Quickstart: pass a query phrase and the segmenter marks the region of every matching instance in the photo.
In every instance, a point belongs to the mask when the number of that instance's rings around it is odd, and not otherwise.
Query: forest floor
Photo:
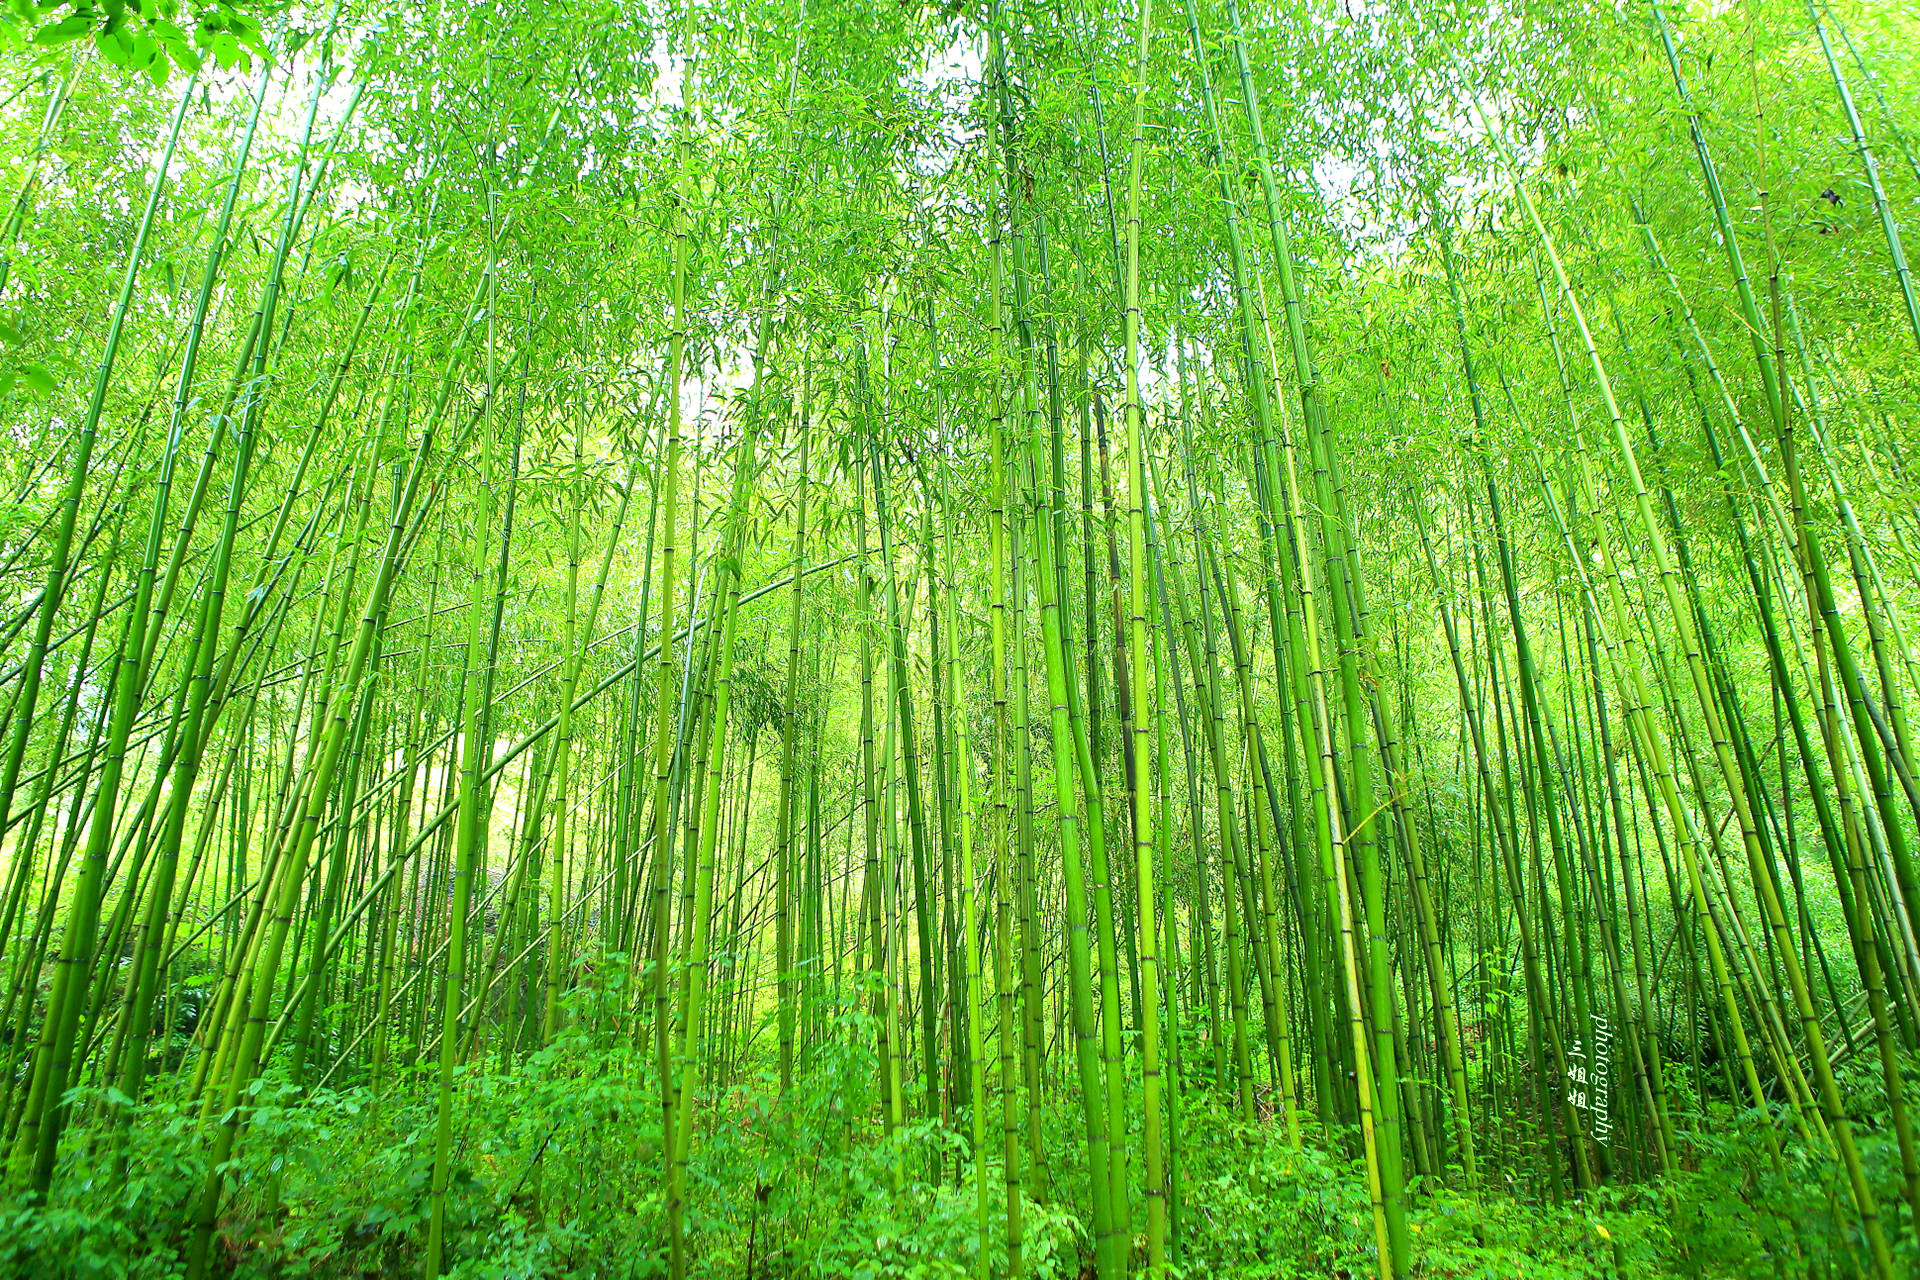
[[[879,1137],[871,1050],[842,1045],[820,1050],[783,1100],[771,1073],[734,1063],[734,1086],[708,1100],[687,1171],[689,1274],[746,1280],[809,1276],[881,1280],[972,1275],[980,1201],[965,1136],[935,1122],[908,1122],[890,1144]],[[1500,1135],[1500,1146],[1480,1152],[1483,1187],[1469,1194],[1458,1175],[1416,1178],[1411,1217],[1414,1277],[1706,1277],[1845,1276],[1855,1230],[1835,1222],[1833,1176],[1808,1158],[1772,1172],[1750,1116],[1710,1109],[1714,1123],[1682,1131],[1686,1168],[1661,1182],[1616,1181],[1580,1199],[1558,1188],[1524,1117],[1478,1129]],[[490,1054],[461,1077],[449,1217],[453,1275],[488,1280],[666,1275],[659,1113],[646,1050],[631,1035],[574,1029],[506,1072]],[[234,1196],[218,1237],[217,1273],[236,1277],[417,1275],[431,1182],[433,1093],[430,1073],[396,1070],[381,1089],[325,1086],[297,1100],[285,1078],[269,1074],[232,1170]],[[1181,1107],[1177,1277],[1368,1277],[1378,1274],[1365,1170],[1351,1131],[1310,1128],[1297,1149],[1272,1117],[1245,1123],[1191,1084]],[[13,1204],[0,1217],[0,1275],[45,1279],[182,1275],[188,1207],[205,1171],[194,1134],[197,1114],[161,1089],[130,1126],[127,1177],[113,1177],[115,1153],[102,1142],[76,1143],[48,1205]],[[1053,1106],[1039,1115],[1047,1164],[1022,1198],[1022,1274],[1038,1278],[1091,1276],[1077,1113]],[[1900,1210],[1898,1153],[1865,1125],[1862,1145],[1886,1195],[1884,1212],[1904,1274],[1920,1274],[1912,1224]],[[990,1266],[1005,1275],[1005,1197],[996,1106],[989,1145]],[[1135,1249],[1143,1247],[1145,1207],[1135,1195]]]

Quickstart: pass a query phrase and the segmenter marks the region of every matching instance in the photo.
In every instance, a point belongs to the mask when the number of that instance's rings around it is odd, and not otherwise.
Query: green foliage
[[[1030,1134],[1050,1158],[1022,1204],[1025,1276],[1085,1274],[1097,1182],[1073,1075],[1060,804],[1099,795],[1122,958],[1108,941],[1102,1069],[1131,1165],[1115,1195],[1140,1235],[1142,944],[1124,855],[1149,681],[1105,646],[1122,603],[1096,523],[1136,495],[1079,489],[1074,457],[1097,422],[1118,441],[1116,190],[1134,81],[1131,4],[450,0],[392,10],[251,0],[4,0],[0,172],[0,665],[17,783],[0,810],[0,1117],[16,1133],[34,1101],[56,971],[80,954],[69,1023],[79,1086],[44,1202],[22,1195],[0,1215],[0,1274],[174,1276],[211,1175],[216,1271],[225,1277],[400,1275],[442,1216],[453,1273],[474,1278],[666,1275],[671,1160],[664,1132],[651,972],[614,951],[637,929],[651,886],[619,882],[673,826],[666,1006],[712,944],[705,1008],[666,1015],[690,1039],[689,1270],[700,1276],[914,1280],[999,1270],[1002,1149],[974,1159],[969,1108],[1024,1086],[1001,1075],[969,1101],[960,896],[982,902],[982,937],[1010,937],[1020,1015],[1030,1001],[1046,1055]],[[1823,636],[1794,571],[1806,530],[1775,529],[1786,448],[1749,369],[1735,293],[1643,2],[1246,3],[1246,52],[1266,88],[1278,221],[1304,296],[1284,295],[1256,166],[1238,119],[1213,131],[1202,86],[1232,105],[1225,0],[1194,5],[1199,53],[1171,3],[1142,62],[1142,406],[1163,561],[1146,578],[1196,586],[1208,666],[1173,652],[1154,727],[1169,729],[1172,774],[1155,793],[1169,1045],[1184,1054],[1178,1276],[1351,1277],[1381,1265],[1368,1181],[1380,1159],[1353,1121],[1356,1069],[1343,1027],[1308,1024],[1343,999],[1338,912],[1314,897],[1315,817],[1371,829],[1372,1049],[1427,1107],[1430,1144],[1459,1141],[1435,1006],[1456,1004],[1483,1181],[1412,1181],[1412,1273],[1423,1277],[1775,1277],[1845,1272],[1863,1251],[1854,1184],[1797,1134],[1825,1106],[1784,1065],[1842,1060],[1842,1106],[1906,1274],[1920,1269],[1860,959],[1885,938],[1899,1035],[1910,1037],[1915,989],[1900,914],[1916,910],[1883,847],[1920,795],[1869,800],[1854,756],[1900,739],[1913,656],[1893,628],[1920,578],[1907,470],[1920,392],[1888,238],[1801,0],[1671,6],[1752,277],[1778,286],[1808,528],[1828,540],[1839,618]],[[1661,1057],[1679,1130],[1675,1171],[1653,1176],[1647,1119],[1620,1057],[1613,1185],[1570,1191],[1542,1015],[1618,1017],[1611,978]],[[1281,1053],[1255,1021],[1259,1122],[1231,1112],[1198,1004],[1223,987],[1228,827],[1277,866],[1242,867],[1244,1007],[1277,985],[1308,1113],[1342,1118],[1295,1146],[1273,1121]],[[1920,24],[1870,0],[1818,6],[1862,51],[1844,57],[1891,192],[1885,217],[1911,226]],[[1316,489],[1277,539],[1246,358],[1292,311],[1312,339],[1297,368],[1270,368],[1285,463]],[[1701,929],[1676,866],[1683,836],[1713,853],[1707,882],[1772,1113],[1740,1095]],[[999,595],[1015,559],[1057,518],[1066,655],[1043,653],[1031,597],[1006,671],[992,670]],[[797,559],[826,569],[736,617],[729,725],[691,772],[713,706],[713,628],[681,652],[657,621],[716,616],[715,582],[777,589]],[[1795,698],[1816,713],[1837,640],[1875,665],[1892,725],[1815,727],[1823,762],[1781,723]],[[1570,324],[1576,293],[1669,508],[1631,525],[1641,475],[1607,425]],[[232,962],[265,998],[274,1046],[259,1077],[201,1022]],[[1672,699],[1647,699],[1686,795],[1658,798],[1620,671],[1583,644],[1598,626]],[[1858,920],[1814,821],[1823,781],[1851,779],[1870,889]],[[800,1069],[782,1088],[772,1005],[785,994],[772,919],[803,935]],[[450,825],[442,804],[475,760],[461,844],[478,907],[448,978]],[[1000,427],[1056,431],[1061,511],[1047,482],[990,470]],[[1767,848],[1745,869],[1730,806],[1738,774],[1709,755],[1731,721]],[[1410,761],[1371,814],[1355,768],[1400,714]],[[1101,727],[1086,770],[1057,757],[1051,674]],[[967,705],[941,705],[927,601],[950,602]],[[926,803],[862,793],[873,739],[901,746]],[[898,668],[868,607],[883,536],[905,601]],[[680,772],[651,812],[649,644]],[[169,952],[148,1025],[128,1027],[151,902]],[[1621,607],[1601,617],[1579,574],[1624,529]],[[224,1081],[189,1083],[212,1044],[244,1091],[233,1129],[202,1107]],[[1542,499],[1582,466],[1596,475],[1565,546]],[[904,867],[884,893],[862,860],[861,831],[939,865]],[[1436,909],[1433,959],[1408,892],[1413,838],[1426,848]],[[1032,701],[1018,797],[996,682]],[[590,688],[556,784],[558,670]],[[1661,528],[1690,542],[1683,604],[1647,558]],[[957,778],[971,776],[975,886],[956,886]],[[1675,642],[1712,627],[1712,689],[1697,701]],[[1306,673],[1281,628],[1313,603],[1324,670]],[[659,451],[670,384],[686,417],[683,472],[669,478]],[[880,1045],[908,1064],[904,1120],[883,1119]],[[445,1051],[453,1124],[437,1189],[434,1062]],[[717,849],[710,916],[691,920],[687,859]],[[994,883],[1014,856],[1038,917],[1008,921]],[[1463,727],[1485,695],[1498,757],[1480,778]],[[1758,624],[1777,606],[1794,669],[1775,685]],[[1510,652],[1524,620],[1541,659],[1540,688],[1516,689]],[[1455,608],[1472,647],[1456,684],[1438,611]],[[1497,865],[1501,815],[1533,867],[1526,885]],[[802,545],[795,432],[810,423],[809,523]],[[1562,299],[1535,282],[1552,234],[1571,284]],[[1812,1011],[1787,1010],[1778,971],[1803,962]],[[568,987],[557,1034],[537,1011],[545,973]],[[376,652],[353,688],[341,674],[363,624]],[[1678,285],[1652,267],[1639,220],[1668,248]],[[137,1103],[105,1084],[133,1064],[148,1083]],[[1750,591],[1741,554],[1755,536],[1768,585]],[[202,738],[181,710],[218,682]],[[1511,525],[1489,530],[1483,493],[1509,496]],[[1425,510],[1440,546],[1430,567],[1409,509]],[[1522,911],[1554,989],[1535,991]],[[287,832],[312,837],[311,863],[289,869]],[[180,148],[162,173],[155,146],[178,117]],[[775,868],[772,830],[790,828],[797,858]],[[883,979],[870,920],[893,920]],[[1193,734],[1203,697],[1223,756]],[[966,724],[974,758],[954,761],[951,727]]]
[[[196,73],[207,58],[221,69],[250,67],[252,56],[268,54],[259,21],[270,5],[242,0],[215,0],[195,6],[183,29],[179,0],[9,0],[0,11],[0,28],[38,48],[55,48],[88,39],[108,62],[127,71],[145,73],[157,84],[164,84],[172,68]]]
[[[725,1094],[701,1098],[703,1139],[690,1154],[690,1235],[695,1277],[763,1276],[811,1280],[961,1280],[977,1250],[974,1170],[958,1134],[931,1120],[908,1124],[888,1143],[872,1127],[875,1069],[871,1020],[859,995],[833,1010],[852,1035],[826,1042],[784,1098],[764,1055]],[[664,1215],[656,1181],[637,1175],[660,1160],[660,1123],[647,1046],[634,1044],[624,957],[604,957],[569,995],[563,1034],[507,1071],[485,1065],[461,1071],[449,1220],[451,1274],[471,1280],[576,1280],[664,1275]],[[1664,1183],[1605,1186],[1584,1202],[1551,1204],[1504,1192],[1474,1196],[1447,1184],[1417,1184],[1412,1220],[1417,1276],[1460,1280],[1768,1280],[1787,1245],[1836,1266],[1858,1240],[1830,1211],[1831,1166],[1802,1147],[1784,1175],[1768,1168],[1755,1119],[1718,1108],[1713,1124],[1685,1134],[1690,1167]],[[236,1193],[222,1224],[222,1250],[235,1280],[401,1275],[418,1269],[431,1170],[432,1070],[422,1067],[379,1096],[359,1084],[301,1093],[276,1069],[257,1083],[249,1142],[230,1173]],[[1295,1150],[1271,1118],[1248,1125],[1189,1083],[1183,1114],[1184,1226],[1174,1276],[1181,1280],[1272,1280],[1364,1274],[1374,1267],[1371,1213],[1356,1133],[1340,1129]],[[0,1277],[163,1279],[181,1274],[182,1222],[206,1168],[192,1109],[163,1096],[141,1104],[129,1132],[127,1181],[115,1190],[110,1145],[75,1145],[48,1204],[17,1201],[0,1219]],[[1092,1247],[1070,1165],[1049,1202],[1024,1201],[1026,1274],[1040,1280],[1078,1277]],[[1890,1202],[1898,1197],[1899,1159],[1876,1114],[1862,1116],[1872,1173]],[[924,1171],[938,1158],[961,1175],[892,1191],[888,1169],[896,1159]],[[1051,1145],[1071,1143],[1077,1118],[1066,1099],[1052,1098],[1043,1117]],[[985,1163],[992,1195],[1001,1195],[998,1158]],[[997,1233],[988,1260],[996,1275],[1006,1259]],[[108,1097],[82,1091],[81,1107],[103,1106]]]
[[[598,985],[574,992],[564,1034],[508,1072],[474,1069],[461,1075],[457,1157],[449,1200],[451,1274],[478,1280],[664,1275],[662,1202],[646,1171],[661,1159],[658,1103],[645,1081],[649,1054],[595,1015],[609,1007]],[[888,1188],[888,1161],[955,1157],[958,1139],[928,1121],[903,1130],[893,1147],[861,1137],[875,1063],[870,1047],[829,1047],[783,1102],[765,1077],[708,1102],[707,1139],[695,1148],[688,1177],[695,1201],[690,1219],[703,1276],[739,1276],[751,1252],[762,1275],[842,1280],[904,1280],[965,1275],[972,1246],[972,1184],[914,1185],[896,1197]],[[418,1081],[379,1099],[361,1086],[298,1094],[281,1074],[269,1073],[257,1089],[247,1152],[230,1172],[237,1197],[223,1225],[223,1246],[235,1278],[389,1276],[418,1268],[431,1170],[432,1091]],[[90,1146],[73,1151],[54,1199],[44,1207],[14,1206],[0,1233],[0,1275],[75,1280],[112,1276],[168,1277],[180,1274],[181,1222],[205,1168],[194,1143],[192,1114],[162,1099],[139,1107],[126,1187],[110,1192],[111,1152]],[[1061,1280],[1077,1274],[1085,1230],[1065,1206],[1028,1204],[1028,1261],[1037,1280]],[[866,1016],[850,1006],[840,1012],[855,1027]]]
[[[694,1276],[741,1277],[751,1254],[757,1276],[818,1280],[955,1280],[970,1274],[975,1242],[973,1174],[891,1193],[886,1170],[896,1153],[918,1168],[938,1151],[952,1164],[959,1141],[928,1122],[908,1127],[894,1145],[850,1135],[848,1103],[860,1105],[875,1064],[870,1051],[827,1053],[781,1103],[765,1077],[720,1099],[691,1167]],[[656,1276],[663,1273],[661,1204],[648,1179],[631,1175],[658,1159],[659,1121],[642,1081],[646,1055],[577,1016],[562,1039],[509,1072],[474,1071],[461,1078],[460,1153],[449,1204],[454,1275],[473,1280]],[[1794,1237],[1810,1259],[1837,1261],[1847,1242],[1831,1224],[1817,1162],[1803,1158],[1785,1179],[1766,1171],[1755,1128],[1731,1124],[1717,1135],[1691,1134],[1699,1164],[1666,1185],[1606,1187],[1586,1203],[1556,1206],[1432,1185],[1419,1192],[1412,1221],[1417,1276],[1466,1280],[1769,1279],[1773,1253]],[[296,1101],[281,1078],[262,1087],[252,1153],[234,1173],[240,1195],[223,1229],[235,1278],[392,1276],[417,1268],[431,1160],[422,1138],[432,1114],[431,1089],[407,1088],[377,1100],[362,1087],[320,1091]],[[1276,1280],[1361,1274],[1374,1266],[1364,1163],[1349,1156],[1351,1133],[1294,1151],[1271,1121],[1250,1126],[1206,1104],[1187,1111],[1187,1200],[1177,1275],[1182,1280]],[[179,1275],[180,1216],[205,1167],[193,1152],[190,1118],[165,1101],[140,1108],[125,1189],[107,1193],[105,1150],[79,1152],[45,1208],[14,1207],[0,1222],[0,1275],[68,1280]],[[1035,1280],[1077,1277],[1090,1244],[1085,1224],[1065,1202],[1025,1202],[1026,1266]],[[1049,1110],[1046,1123],[1066,1140],[1075,1118],[1067,1108]],[[1897,1154],[1876,1151],[1880,1178],[1898,1178]],[[279,1179],[278,1210],[263,1216],[267,1184]],[[1005,1256],[996,1237],[990,1262],[997,1275]],[[999,1164],[988,1161],[988,1178],[998,1196]]]

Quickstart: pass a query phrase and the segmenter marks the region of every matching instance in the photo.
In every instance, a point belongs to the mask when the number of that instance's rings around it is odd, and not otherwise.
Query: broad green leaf
[[[92,17],[84,13],[74,13],[57,23],[48,24],[34,33],[33,42],[39,45],[52,47],[62,45],[83,37],[92,29]]]

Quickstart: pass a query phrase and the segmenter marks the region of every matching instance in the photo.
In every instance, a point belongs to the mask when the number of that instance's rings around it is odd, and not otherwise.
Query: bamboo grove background
[[[1095,1275],[1209,1273],[1223,1244],[1218,1173],[1272,1153],[1266,1186],[1332,1159],[1364,1193],[1337,1233],[1383,1278],[1419,1274],[1428,1215],[1497,1198],[1576,1207],[1595,1274],[1632,1272],[1624,1214],[1662,1211],[1725,1132],[1748,1144],[1742,1246],[1756,1274],[1913,1275],[1920,1172],[1911,1107],[1920,1037],[1920,757],[1912,750],[1919,310],[1903,240],[1920,200],[1920,17],[1888,4],[1045,4],[465,5],[387,11],[339,3],[258,13],[222,6],[187,37],[141,6],[11,18],[0,80],[7,219],[0,241],[0,671],[0,1126],[15,1231],[62,1205],[117,1203],[177,1271],[228,1274],[315,1174],[276,1156],[310,1122],[352,1166],[356,1123],[409,1148],[417,1214],[385,1224],[387,1265],[439,1273],[485,1252],[467,1208],[483,1184],[536,1206],[576,1166],[630,1214],[632,1273],[713,1274],[805,1265],[779,1246],[837,1163],[846,1197],[962,1206],[956,1272],[1049,1274],[1068,1235]],[[600,1113],[590,1145],[475,1118],[559,1096]]]

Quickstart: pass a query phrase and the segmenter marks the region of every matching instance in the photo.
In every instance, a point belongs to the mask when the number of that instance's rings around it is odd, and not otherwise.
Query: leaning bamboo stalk
[[[23,679],[10,711],[14,721],[4,763],[0,765],[0,827],[4,826],[23,763],[54,619],[65,586],[74,529],[105,401],[145,253],[198,77],[190,79],[175,111],[128,261],[85,413],[76,433],[72,463],[61,500],[59,518]],[[44,1196],[51,1179],[64,1108],[61,1103],[86,985],[76,971],[92,955],[113,805],[109,792],[105,801],[96,800],[96,819],[74,895],[34,1067],[36,1102],[29,1099],[27,1119],[14,1146],[15,1178],[27,1177],[36,1196]],[[131,722],[132,688],[116,691],[115,717],[122,745]],[[108,767],[114,768],[118,757],[110,752]]]

